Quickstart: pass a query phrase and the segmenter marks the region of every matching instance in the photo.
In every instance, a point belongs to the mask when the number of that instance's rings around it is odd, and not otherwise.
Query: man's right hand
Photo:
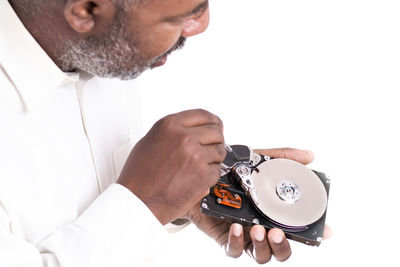
[[[129,189],[147,205],[162,224],[170,222],[184,214],[207,193],[210,187],[216,184],[220,176],[220,163],[224,160],[226,153],[224,142],[222,121],[216,116],[204,110],[190,110],[167,116],[157,122],[152,128],[135,146],[126,162],[118,181],[122,185]]]

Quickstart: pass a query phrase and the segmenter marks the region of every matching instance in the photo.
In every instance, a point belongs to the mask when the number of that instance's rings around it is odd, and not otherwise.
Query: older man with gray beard
[[[209,20],[208,1],[200,0],[9,0],[0,0],[0,121],[2,128],[0,137],[0,266],[61,266],[65,267],[136,266],[146,263],[163,243],[167,235],[164,225],[182,220],[191,221],[225,248],[228,256],[239,257],[246,250],[259,263],[268,262],[273,254],[280,261],[286,260],[291,254],[290,246],[281,230],[273,229],[267,232],[260,225],[245,229],[241,226],[206,217],[199,212],[199,201],[209,188],[216,183],[225,154],[222,122],[218,117],[204,110],[190,110],[164,117],[132,148],[128,124],[122,119],[126,114],[122,104],[126,100],[120,88],[115,88],[115,82],[104,78],[133,79],[148,69],[163,65],[171,52],[183,46],[186,38],[201,33],[207,28]],[[270,149],[261,152],[274,157],[287,157],[306,164],[312,161],[314,155],[307,151],[288,149]],[[102,79],[91,79],[95,75]]]

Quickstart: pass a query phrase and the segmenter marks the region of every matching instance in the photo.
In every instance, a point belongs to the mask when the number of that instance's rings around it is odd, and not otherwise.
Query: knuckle
[[[221,124],[222,122],[222,121],[219,117],[212,113],[204,109],[196,109],[196,112],[203,116],[207,118],[207,120],[211,123],[217,124]]]
[[[207,126],[209,130],[209,133],[213,135],[213,136],[216,140],[214,141],[217,143],[224,143],[224,135],[222,130],[219,125],[214,124],[211,124],[207,125]]]
[[[264,239],[265,240],[261,242],[257,242],[256,240],[256,247],[257,251],[263,251],[261,252],[271,254],[271,252],[268,242]]]
[[[219,139],[220,143],[225,144],[225,140],[224,135],[222,131],[218,131],[219,137]]]
[[[173,113],[172,115],[169,115],[161,119],[157,122],[158,126],[162,129],[168,131],[175,129],[176,129],[177,126],[176,117]]]
[[[202,134],[206,135],[206,134],[212,139],[212,143],[224,143],[224,135],[222,131],[218,125],[214,124],[208,124],[204,126],[206,131]]]
[[[217,136],[218,132],[218,129],[216,125],[211,124],[207,124],[207,125],[202,126],[206,128],[204,129],[208,131],[205,132],[209,135]]]
[[[205,115],[211,115],[213,114],[208,111],[204,109],[198,108],[200,109],[195,109],[194,111],[200,114]]]
[[[224,160],[226,156],[227,152],[223,144],[220,144],[216,146],[216,149],[219,156],[219,159],[217,159],[221,162],[224,161]]]
[[[182,137],[181,136],[180,145],[181,149],[186,157],[192,160],[197,160],[198,154],[198,150],[197,152],[195,144],[193,140],[194,138],[191,136],[186,135]]]
[[[200,151],[199,152],[199,147],[196,143],[195,141],[195,137],[189,135],[185,135],[187,136],[182,137],[181,142],[181,148],[185,157],[185,158],[189,159],[192,163],[196,164],[202,161],[202,157]]]
[[[211,121],[212,119],[212,122],[216,124],[220,130],[221,132],[223,129],[223,123],[222,121],[217,115],[211,114],[212,116]]]
[[[204,109],[202,109],[198,108],[200,109],[195,109],[191,110],[192,114],[195,114],[193,115],[203,117],[209,119],[212,115],[213,114],[208,111]]]
[[[221,170],[219,166],[215,164],[215,166],[208,166],[209,171],[207,175],[208,179],[208,185],[206,186],[210,187],[215,185],[220,177],[220,174]]]
[[[187,134],[185,134],[180,137],[181,144],[185,149],[186,152],[192,153],[194,149],[195,137],[193,135]]]
[[[196,153],[196,151],[194,151],[194,152],[190,154],[190,157],[191,159],[194,164],[198,164],[198,163],[202,162],[202,158],[200,154],[201,153]]]

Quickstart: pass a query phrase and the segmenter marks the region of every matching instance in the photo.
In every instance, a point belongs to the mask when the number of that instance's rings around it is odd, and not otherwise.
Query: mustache
[[[186,38],[184,37],[180,37],[174,46],[163,55],[163,56],[167,56],[171,54],[171,53],[175,51],[183,48],[186,42]]]
[[[153,60],[149,65],[150,66],[156,62],[157,62],[163,58],[164,57],[166,57],[171,54],[171,53],[184,47],[186,40],[186,38],[184,37],[180,37],[176,43],[166,52]]]

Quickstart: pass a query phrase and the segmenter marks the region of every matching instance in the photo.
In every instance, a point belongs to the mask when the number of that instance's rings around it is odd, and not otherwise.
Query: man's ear
[[[83,33],[87,33],[93,30],[97,23],[101,25],[107,25],[108,20],[110,20],[115,16],[116,12],[116,7],[114,3],[110,0],[68,0],[65,6],[64,11],[64,15],[68,23],[76,32]]]

